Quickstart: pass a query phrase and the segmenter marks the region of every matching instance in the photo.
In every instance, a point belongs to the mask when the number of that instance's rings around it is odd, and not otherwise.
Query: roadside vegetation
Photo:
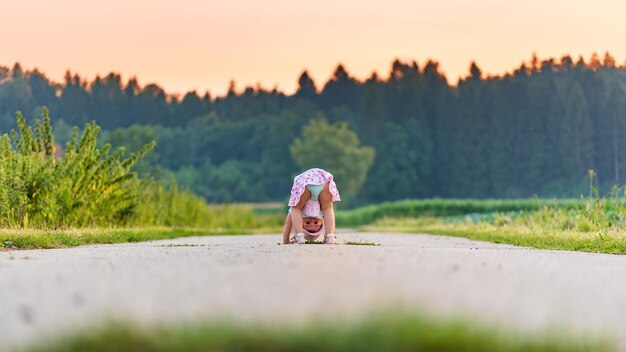
[[[46,248],[72,246],[91,243],[109,243],[177,237],[193,234],[226,233],[261,231],[266,228],[272,231],[280,226],[280,221],[272,215],[254,215],[251,207],[243,205],[220,206],[208,205],[204,199],[185,189],[180,190],[173,179],[167,184],[147,178],[139,178],[131,168],[155,146],[153,141],[127,156],[124,148],[114,149],[109,143],[99,147],[98,140],[100,129],[94,122],[86,124],[82,131],[76,127],[64,148],[55,143],[48,111],[44,108],[40,119],[30,126],[21,114],[17,114],[17,130],[0,136],[0,229],[0,248]]]
[[[401,202],[369,207],[342,214],[340,223],[360,225],[359,229],[367,231],[415,232],[466,237],[472,239],[545,249],[553,249],[618,254],[626,254],[626,189],[616,186],[607,196],[600,196],[597,186],[595,172],[589,171],[589,195],[578,200],[478,201],[451,201],[439,200],[433,201]]]
[[[153,149],[155,143],[150,141],[128,155],[125,149],[98,142],[100,128],[93,122],[86,124],[82,130],[76,127],[64,148],[56,143],[48,110],[44,108],[40,119],[29,125],[21,114],[17,114],[17,130],[0,137],[0,249],[52,248],[94,243],[111,243],[157,239],[204,234],[279,232],[284,216],[282,204],[275,203],[271,206],[239,205],[208,205],[205,199],[186,189],[180,189],[173,177],[169,182],[139,176],[131,168]],[[455,199],[410,200],[372,205],[352,210],[337,211],[337,226],[356,227],[368,231],[420,232],[468,237],[474,239],[540,248],[573,250],[620,254],[626,254],[626,194],[624,188],[614,187],[609,194],[600,197],[596,174],[589,170],[589,194],[579,199],[464,200]]]
[[[524,199],[508,200],[504,199],[494,200],[448,199],[408,200],[371,205],[351,210],[338,211],[336,215],[336,221],[339,226],[346,227],[353,227],[371,224],[381,219],[392,218],[448,217],[470,214],[498,213],[516,211],[528,212],[548,208],[570,209],[580,206],[577,199],[535,199]]]
[[[529,333],[513,333],[501,328],[487,327],[468,320],[445,320],[408,313],[375,314],[355,321],[342,321],[332,324],[320,321],[290,326],[246,325],[213,321],[183,325],[141,328],[128,324],[112,324],[96,329],[92,329],[43,345],[34,347],[31,351],[93,351],[229,351],[387,351],[611,351],[616,349],[609,340],[595,338],[571,337],[558,333],[543,333],[536,335]]]
[[[241,233],[237,230],[219,229],[185,228],[159,227],[142,227],[138,228],[98,228],[43,230],[29,229],[0,230],[0,250],[5,249],[42,249],[70,247],[89,244],[103,244],[133,242],[138,242],[152,240],[168,239],[180,237],[218,234]]]

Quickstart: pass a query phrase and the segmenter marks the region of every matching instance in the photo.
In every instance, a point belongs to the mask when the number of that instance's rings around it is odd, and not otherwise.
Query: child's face
[[[322,220],[317,218],[304,218],[303,221],[303,228],[307,231],[311,233],[314,233],[320,231],[322,227]]]

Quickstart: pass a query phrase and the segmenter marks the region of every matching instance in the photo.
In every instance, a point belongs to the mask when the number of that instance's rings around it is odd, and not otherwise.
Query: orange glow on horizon
[[[495,0],[478,0],[472,3],[458,0],[432,1],[392,0],[382,3],[366,3],[354,0],[335,2],[328,0],[306,3],[287,0],[268,0],[261,2],[238,0],[225,1],[181,0],[177,1],[111,0],[105,4],[67,0],[52,2],[25,0],[2,5],[5,15],[0,23],[0,31],[3,35],[3,49],[0,53],[0,65],[11,66],[17,61],[26,69],[38,68],[54,81],[61,82],[67,69],[89,80],[112,72],[121,73],[125,81],[136,75],[142,85],[155,82],[169,93],[181,93],[194,89],[201,94],[209,89],[213,96],[225,94],[231,80],[236,81],[238,88],[259,85],[267,89],[277,88],[288,93],[295,91],[298,77],[306,68],[320,89],[329,78],[338,64],[342,63],[351,75],[360,80],[366,79],[374,70],[381,77],[387,77],[393,59],[416,60],[421,67],[430,57],[439,63],[451,83],[466,75],[471,61],[475,61],[485,74],[497,75],[512,71],[536,52],[539,58],[558,58],[569,53],[575,60],[581,54],[586,60],[596,51],[602,58],[606,51],[610,52],[621,66],[624,62],[626,47],[621,44],[626,34],[626,22],[622,19],[626,4],[618,0],[576,1],[555,0],[547,3],[539,0],[531,0],[524,3],[507,3]]]

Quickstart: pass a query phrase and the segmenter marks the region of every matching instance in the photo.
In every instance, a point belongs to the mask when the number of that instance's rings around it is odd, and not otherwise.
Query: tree
[[[304,169],[318,167],[327,170],[333,174],[340,189],[347,197],[356,194],[366,179],[367,172],[372,164],[374,156],[374,149],[369,147],[360,147],[358,136],[353,131],[349,130],[346,122],[339,122],[331,125],[324,119],[316,119],[310,121],[303,129],[302,136],[296,139],[289,148],[293,159],[297,165]]]
[[[296,93],[296,96],[305,98],[309,99],[313,98],[316,94],[317,89],[316,88],[315,83],[306,70],[299,76],[298,82],[298,89]]]
[[[560,158],[563,160],[566,167],[564,176],[570,178],[579,180],[590,169],[595,169],[593,162],[593,122],[588,113],[586,99],[578,83],[574,83],[567,87],[565,92],[564,115],[563,119],[569,122],[561,124],[561,132],[564,140],[560,150]]]
[[[480,80],[482,76],[482,72],[476,63],[477,62],[472,61],[469,70],[469,74],[468,78],[472,80]]]
[[[133,125],[127,128],[120,128],[109,131],[103,131],[101,139],[103,145],[107,143],[117,147],[122,147],[126,150],[138,150],[144,145],[158,141],[158,137],[154,129],[148,126]],[[141,175],[148,175],[155,176],[159,174],[159,170],[156,166],[159,156],[157,152],[152,152],[137,163],[134,169],[136,171]]]
[[[420,124],[416,119],[412,119],[403,124],[387,123],[383,130],[383,137],[377,139],[375,146],[377,153],[376,160],[369,173],[363,190],[359,194],[359,199],[368,203],[373,202],[414,198],[423,198],[432,196],[433,189],[432,184],[432,156],[432,143],[429,132],[424,124]]]
[[[179,125],[185,125],[194,118],[201,116],[206,113],[208,109],[205,105],[205,101],[200,98],[196,91],[191,91],[186,93],[178,107],[178,114],[177,118],[180,122]]]
[[[8,67],[4,66],[0,66],[0,84],[2,84],[10,78],[10,71]]]
[[[350,107],[354,107],[358,103],[357,94],[357,90],[360,85],[358,81],[349,75],[344,66],[340,64],[337,67],[330,80],[326,84],[321,92],[321,97],[322,105],[327,108],[337,107],[343,105]]]
[[[72,75],[70,71],[67,71],[65,75],[65,79],[58,102],[58,113],[64,120],[70,124],[84,124],[89,120],[88,111],[89,110],[90,94],[87,89],[87,84],[78,74]]]

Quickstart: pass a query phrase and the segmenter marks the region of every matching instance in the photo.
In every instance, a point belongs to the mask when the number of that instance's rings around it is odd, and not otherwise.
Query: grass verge
[[[481,351],[613,351],[616,347],[607,339],[574,337],[556,333],[543,333],[537,336],[526,333],[515,333],[498,328],[487,328],[472,321],[432,319],[418,314],[402,313],[371,315],[357,321],[336,321],[332,323],[319,321],[297,326],[268,326],[261,324],[247,325],[219,322],[210,322],[173,326],[145,327],[141,328],[128,324],[110,324],[100,328],[87,330],[72,336],[32,348],[31,352],[46,351],[54,352],[69,351],[156,351],[284,351]]]
[[[0,246],[9,249],[38,249],[61,248],[92,244],[106,244],[169,239],[181,237],[216,235],[243,234],[279,232],[275,227],[247,229],[223,228],[212,229],[192,228],[145,227],[147,228],[105,228],[83,229],[51,230],[18,229],[14,230],[0,229]]]
[[[541,249],[566,250],[614,254],[626,254],[626,235],[623,230],[612,228],[593,231],[581,231],[573,229],[563,229],[545,228],[517,223],[507,224],[495,224],[483,222],[474,223],[470,222],[464,223],[447,223],[441,218],[427,217],[429,218],[382,219],[370,225],[359,227],[359,230],[370,232],[386,232],[423,233],[461,237],[476,240],[530,247]]]

